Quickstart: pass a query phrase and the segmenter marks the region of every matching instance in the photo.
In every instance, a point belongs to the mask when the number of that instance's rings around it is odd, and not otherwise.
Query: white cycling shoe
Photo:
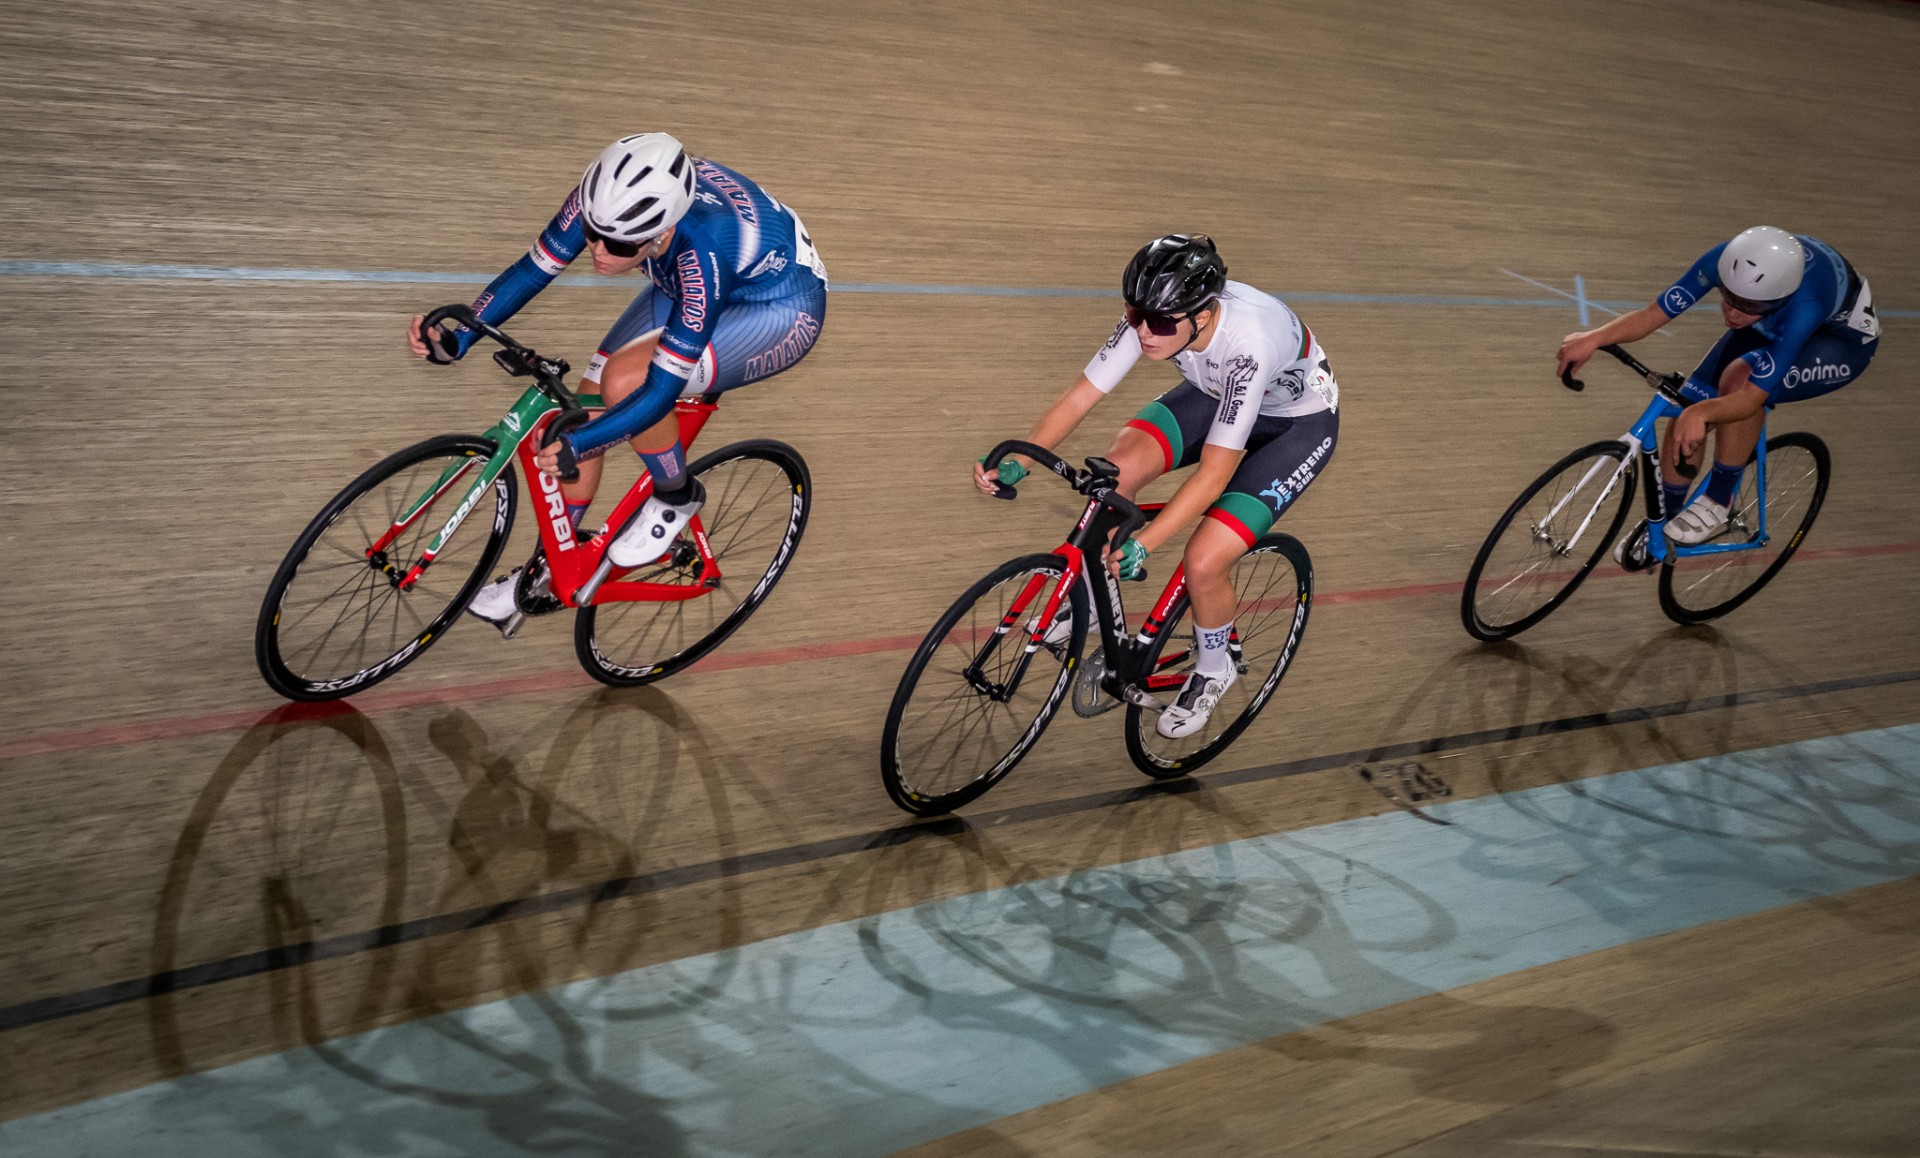
[[[1667,539],[1679,545],[1690,546],[1707,542],[1725,532],[1729,526],[1729,508],[1709,498],[1703,493],[1668,523],[1666,533]]]
[[[1614,544],[1613,560],[1628,572],[1645,572],[1653,569],[1653,561],[1648,558],[1647,552],[1649,528],[1646,520],[1642,519]]]
[[[706,497],[704,489],[698,479],[689,482],[690,495],[686,501],[676,504],[666,502],[656,496],[648,499],[626,528],[609,546],[607,556],[614,565],[624,568],[639,567],[657,559],[668,550],[679,533],[687,527],[691,518],[702,508]]]
[[[470,602],[466,609],[468,613],[498,626],[517,610],[515,590],[522,568],[516,566],[512,571],[483,586]]]
[[[466,612],[489,623],[499,630],[505,638],[513,638],[526,617],[517,599],[517,588],[523,571],[523,567],[515,567],[508,573],[481,588],[467,606]],[[529,586],[529,595],[535,597],[547,596],[550,591],[550,572],[542,565],[535,579]]]
[[[1204,728],[1219,700],[1238,678],[1238,668],[1230,666],[1224,676],[1208,676],[1196,671],[1190,673],[1174,703],[1162,712],[1156,724],[1156,730],[1163,737],[1177,739],[1192,735]]]
[[[1042,639],[1043,644],[1050,647],[1057,647],[1066,645],[1072,639],[1072,611],[1070,603],[1063,600],[1052,623],[1047,629]]]

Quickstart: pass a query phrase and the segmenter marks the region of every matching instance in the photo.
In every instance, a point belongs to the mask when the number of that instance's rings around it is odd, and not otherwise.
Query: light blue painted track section
[[[0,260],[0,276],[38,278],[81,278],[170,281],[249,281],[294,283],[353,283],[410,285],[486,285],[495,275],[482,273],[216,266],[13,260]],[[1279,294],[1287,301],[1453,307],[1564,308],[1574,296],[1532,279],[1520,278],[1562,297],[1535,298],[1409,293],[1359,293],[1292,291]],[[1117,298],[1116,289],[938,284],[834,282],[833,292],[912,295],[1057,298]],[[637,283],[630,278],[568,273],[553,283],[563,287],[636,289]],[[1632,309],[1646,303],[1589,301],[1582,296],[1578,301],[1604,309]],[[1881,317],[1920,317],[1920,311],[1880,310]]]
[[[0,1126],[0,1154],[62,1156],[637,1154],[874,1156],[1243,1044],[1627,942],[1920,874],[1920,724],[1653,768],[1434,807],[1445,829],[1396,813],[1215,846],[947,900],[530,995],[228,1067]],[[949,860],[978,856],[993,836],[983,832],[948,851]],[[917,843],[895,853],[899,865],[933,851]],[[1187,796],[1154,807],[1212,807]]]

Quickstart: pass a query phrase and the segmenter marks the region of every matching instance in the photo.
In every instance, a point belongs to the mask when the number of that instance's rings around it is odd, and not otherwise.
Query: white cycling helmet
[[[608,146],[585,171],[580,186],[581,212],[590,231],[611,240],[634,242],[647,240],[675,225],[691,206],[694,182],[693,163],[678,140],[666,133],[645,133],[624,137]]]
[[[1801,283],[1806,257],[1804,248],[1792,234],[1772,226],[1757,226],[1745,230],[1729,241],[1718,260],[1718,273],[1723,293],[1735,307],[1750,313],[1767,313],[1767,308],[1745,309],[1749,306],[1767,307],[1782,301],[1793,293]]]

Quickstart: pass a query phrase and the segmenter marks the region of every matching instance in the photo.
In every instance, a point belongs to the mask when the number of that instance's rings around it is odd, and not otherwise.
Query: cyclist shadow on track
[[[466,911],[533,897],[530,915],[490,925],[483,933],[424,942],[408,996],[412,1009],[454,1011],[417,1024],[410,1031],[320,1050],[327,1065],[361,1083],[463,1113],[526,1148],[682,1154],[688,1145],[668,1099],[645,1092],[648,1060],[663,1068],[684,1064],[667,1044],[649,1040],[646,1022],[684,1010],[678,992],[724,985],[734,959],[701,951],[741,939],[736,882],[724,875],[698,897],[647,889],[647,874],[662,867],[655,850],[684,827],[703,803],[712,820],[713,847],[690,856],[714,858],[732,843],[732,817],[705,735],[665,693],[644,689],[599,689],[575,703],[534,773],[522,772],[520,758],[496,751],[476,721],[457,711],[433,721],[432,741],[462,773],[468,790],[444,810],[453,862],[435,910]],[[422,1048],[454,1058],[460,1074],[491,1074],[481,1089],[419,1080],[414,1055]],[[486,1010],[460,1012],[473,998],[475,956],[497,962],[490,988],[519,994]],[[609,976],[665,953],[673,980],[637,990]],[[655,949],[663,928],[675,926],[674,907],[695,902],[702,918],[691,931],[680,921],[668,949]],[[622,1052],[608,1055],[614,1039],[630,1037]],[[629,1036],[619,1024],[636,1023],[640,1033]],[[423,1048],[420,1029],[434,1036]]]
[[[705,736],[657,689],[599,690],[575,704],[534,776],[522,774],[520,757],[495,752],[480,725],[461,711],[442,712],[425,725],[426,747],[455,777],[427,770],[427,753],[403,776],[382,731],[350,705],[278,708],[240,739],[205,788],[177,845],[155,921],[156,975],[255,950],[265,928],[265,976],[277,1047],[312,1046],[285,1057],[308,1073],[324,1066],[336,1079],[311,1082],[313,1093],[355,1100],[332,1144],[342,1152],[374,1152],[417,1129],[406,1116],[436,1104],[537,1149],[552,1145],[624,1152],[643,1139],[651,1153],[680,1153],[683,1133],[623,1066],[608,1072],[590,1042],[605,1040],[604,1021],[637,1021],[682,1007],[673,996],[597,1008],[589,1025],[550,994],[535,992],[506,1002],[507,1020],[458,1014],[417,1021],[404,1032],[362,1032],[383,1024],[620,969],[645,957],[680,893],[652,895],[644,886],[654,844],[675,831],[704,793],[713,817],[713,858],[732,845],[730,815]],[[707,962],[678,983],[696,989],[723,983],[730,958],[699,950],[741,940],[735,885],[723,874],[698,898],[703,923],[691,936],[681,927],[666,955]],[[275,1112],[284,1073],[252,1090],[247,1074],[227,1071],[201,1076],[166,1095],[179,1115],[219,1113],[245,1125]],[[155,1052],[169,1074],[225,1062],[217,1026],[204,1030],[173,994],[149,1002]],[[476,928],[372,951],[402,920],[462,913]],[[416,1063],[424,1049],[494,1076],[491,1088],[439,1088]],[[355,1086],[376,1086],[409,1102],[361,1104]],[[419,854],[441,839],[452,855],[440,866]]]
[[[898,993],[890,1007],[868,1011],[875,1021],[930,1017],[955,1032],[994,1031],[1052,1052],[1089,1090],[1220,1049],[1281,1037],[1268,1048],[1322,1057],[1340,1053],[1420,1070],[1451,1095],[1500,1100],[1497,1075],[1464,1084],[1452,1050],[1405,1049],[1376,1057],[1372,1042],[1328,1040],[1344,1031],[1325,1025],[1353,1010],[1434,996],[1431,989],[1396,973],[1396,963],[1451,949],[1457,933],[1450,915],[1416,886],[1345,854],[1316,847],[1310,835],[1267,835],[1266,818],[1242,813],[1225,793],[1195,792],[1137,808],[1115,809],[1067,860],[1102,865],[1058,875],[1057,853],[1040,862],[1009,850],[1017,839],[959,822],[915,840],[892,840],[859,873],[869,892],[859,934],[868,965]],[[1509,1032],[1516,1016],[1545,1031],[1577,1033],[1595,1060],[1612,1049],[1609,1027],[1575,1011],[1510,1006],[1483,1018],[1452,1014],[1486,1038]],[[1113,862],[1161,851],[1172,844],[1189,850],[1116,867]],[[1204,1153],[1208,1147],[1186,1133],[1194,1124],[1182,1118],[1182,1149]],[[1311,1041],[1289,1044],[1310,1027],[1320,1027]]]
[[[1728,694],[1741,689],[1787,688],[1806,682],[1755,644],[1740,641],[1708,626],[1661,631],[1614,666],[1602,684],[1569,680],[1559,707],[1615,713],[1616,723],[1578,730],[1592,738],[1582,743],[1552,732],[1535,738],[1525,761],[1497,762],[1488,777],[1504,806],[1536,822],[1545,838],[1572,849],[1597,869],[1641,859],[1648,869],[1627,882],[1606,871],[1571,873],[1560,887],[1599,913],[1616,913],[1654,900],[1665,879],[1713,877],[1726,883],[1761,884],[1791,894],[1805,877],[1805,862],[1781,855],[1783,849],[1842,870],[1897,877],[1920,869],[1920,775],[1902,769],[1852,736],[1827,737],[1816,747],[1775,748],[1762,759],[1740,752],[1757,745],[1731,709]],[[1491,877],[1514,875],[1509,852],[1495,842],[1475,845],[1467,863]],[[1866,832],[1859,821],[1862,808],[1880,812],[1909,834],[1889,841]],[[1620,779],[1596,774],[1644,767],[1651,771]],[[1514,719],[1555,719],[1558,714],[1533,712]]]

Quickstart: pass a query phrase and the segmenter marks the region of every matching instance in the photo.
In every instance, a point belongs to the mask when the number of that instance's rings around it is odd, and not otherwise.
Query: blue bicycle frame
[[[1661,561],[1757,549],[1768,544],[1766,469],[1767,437],[1763,426],[1756,448],[1754,460],[1756,505],[1754,526],[1750,527],[1736,514],[1729,515],[1736,530],[1747,530],[1745,537],[1729,542],[1713,542],[1686,547],[1669,541],[1664,526],[1674,512],[1665,512],[1660,482],[1658,445],[1655,422],[1678,416],[1686,405],[1712,397],[1705,388],[1678,375],[1664,375],[1651,371],[1616,346],[1602,348],[1640,374],[1657,393],[1635,423],[1620,440],[1629,447],[1600,498],[1567,545],[1578,540],[1628,467],[1638,455],[1645,474],[1645,506],[1648,525],[1647,557]],[[1702,477],[1687,495],[1689,504],[1706,488],[1706,477]],[[1579,492],[1603,464],[1597,462],[1586,478],[1569,492],[1568,498]],[[1569,375],[1562,378],[1572,390],[1583,386]]]

